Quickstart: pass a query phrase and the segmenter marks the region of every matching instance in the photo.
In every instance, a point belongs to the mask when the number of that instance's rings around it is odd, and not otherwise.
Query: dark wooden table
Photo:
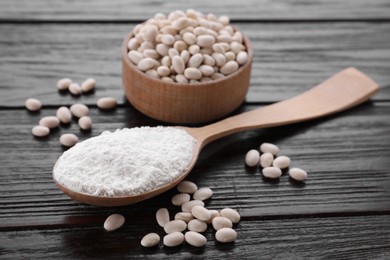
[[[273,1],[232,0],[218,1],[141,1],[100,1],[1,0],[0,8],[0,258],[8,259],[27,258],[145,258],[272,259],[323,258],[330,259],[390,259],[390,5],[387,0]],[[201,186],[210,186],[214,191],[214,196],[208,204],[209,208],[233,207],[241,213],[242,221],[237,225],[238,238],[234,244],[216,244],[211,228],[205,233],[208,242],[205,248],[198,249],[185,245],[175,248],[143,249],[139,243],[144,234],[154,231],[163,234],[153,216],[159,207],[167,207],[173,212],[170,200],[174,190],[144,202],[120,208],[100,208],[74,202],[55,188],[51,173],[53,164],[63,151],[58,139],[63,132],[74,132],[83,140],[107,130],[119,128],[162,124],[141,114],[124,101],[121,82],[120,47],[123,38],[134,25],[156,13],[188,8],[229,15],[235,24],[251,38],[255,51],[251,85],[246,101],[236,113],[249,110],[297,95],[345,67],[354,66],[366,73],[379,83],[381,90],[371,101],[345,112],[319,120],[287,126],[242,133],[217,141],[205,148],[189,179]],[[268,182],[262,178],[259,169],[251,171],[244,166],[244,155],[250,149],[258,147],[261,142],[275,142],[286,155],[290,155],[294,164],[308,170],[311,178],[303,185],[294,184],[285,174],[278,182]],[[80,132],[75,122],[68,128],[59,128],[44,140],[35,139],[30,132],[41,116],[53,115],[58,106],[82,102],[90,106],[94,127],[91,133]],[[94,94],[77,98],[57,93],[55,84],[60,77],[70,77],[78,82],[89,77],[97,78],[98,86]],[[127,221],[122,229],[109,233],[102,228],[105,217],[114,212],[124,214]],[[113,96],[121,102],[116,111],[102,112],[95,107],[96,99],[105,96]],[[45,105],[38,114],[28,113],[23,106],[25,98],[38,97]]]

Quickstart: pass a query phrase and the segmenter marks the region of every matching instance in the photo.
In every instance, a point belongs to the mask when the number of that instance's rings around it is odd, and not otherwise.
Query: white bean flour
[[[55,165],[53,171],[54,180],[71,190],[104,197],[135,195],[153,190],[170,182],[179,176],[188,168],[191,161],[196,140],[184,130],[171,127],[143,127],[137,128],[117,130],[113,133],[106,131],[100,135],[89,139],[77,144],[70,149],[64,152]]]

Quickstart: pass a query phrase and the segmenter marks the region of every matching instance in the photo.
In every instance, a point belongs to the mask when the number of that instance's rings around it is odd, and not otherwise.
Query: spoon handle
[[[379,90],[378,84],[361,72],[352,67],[343,70],[330,78],[309,90],[295,97],[260,108],[234,116],[206,126],[198,128],[192,133],[202,142],[203,146],[212,141],[237,132],[260,128],[277,126],[289,124],[322,117],[350,108],[363,102],[370,98],[373,94]]]

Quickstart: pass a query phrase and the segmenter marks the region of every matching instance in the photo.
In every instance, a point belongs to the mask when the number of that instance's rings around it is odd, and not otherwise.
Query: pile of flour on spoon
[[[139,127],[141,128],[124,129],[113,132],[105,131],[100,135],[86,140],[65,151],[58,160],[53,170],[53,177],[57,182],[71,190],[97,196],[109,197],[118,196],[136,195],[150,191],[169,183],[187,170],[191,162],[196,141],[193,137],[183,130],[171,127]]]

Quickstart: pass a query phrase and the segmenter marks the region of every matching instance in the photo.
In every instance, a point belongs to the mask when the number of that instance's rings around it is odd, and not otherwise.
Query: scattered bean
[[[141,241],[141,245],[144,247],[152,247],[158,245],[160,241],[160,236],[158,234],[154,233],[149,233],[143,237]]]
[[[260,156],[259,152],[257,150],[251,149],[253,150],[248,151],[245,157],[245,161],[246,165],[250,167],[254,167],[258,165],[259,164]]]
[[[34,136],[41,137],[47,136],[50,132],[50,129],[49,128],[45,126],[40,126],[41,125],[37,126],[34,126],[32,129],[32,133]]]
[[[204,188],[200,188],[194,193],[193,198],[196,200],[201,200],[203,201],[208,199],[212,197],[213,193],[213,192],[210,188],[206,187],[202,187]]]
[[[76,135],[72,134],[62,134],[60,138],[60,142],[63,146],[70,147],[74,146],[78,141],[78,137]]]
[[[76,117],[80,118],[80,117],[88,115],[89,111],[89,109],[86,105],[78,103],[77,104],[73,104],[70,108],[71,113]]]
[[[212,221],[212,225],[215,230],[218,230],[222,228],[232,228],[233,224],[231,220],[225,217],[215,217]]]
[[[196,218],[200,220],[206,221],[211,218],[211,213],[205,208],[203,206],[197,205],[193,207],[192,206],[191,211],[192,215]]]
[[[124,224],[125,220],[124,216],[123,216],[119,214],[112,214],[105,220],[104,225],[104,229],[108,231],[113,231],[119,228]]]
[[[25,107],[30,111],[36,111],[40,110],[42,106],[41,102],[37,99],[33,98],[30,98],[25,101]]]
[[[240,220],[240,215],[236,210],[229,208],[225,208],[220,211],[220,216],[225,217],[231,220],[233,224],[234,223],[238,223]]]
[[[176,220],[182,220],[187,223],[188,223],[193,219],[193,215],[189,212],[180,212],[176,214],[174,218]]]
[[[172,200],[172,204],[176,206],[180,206],[186,202],[190,201],[190,195],[185,193],[179,193],[181,194],[177,194],[173,196],[171,202]],[[194,197],[195,199],[195,194]]]
[[[279,178],[282,174],[282,172],[280,168],[274,167],[265,167],[267,168],[263,168],[262,172],[265,177],[275,179],[275,178]]]
[[[179,185],[178,183],[177,189],[179,192],[184,193],[192,194],[196,192],[198,189],[197,185],[194,183],[190,181],[182,181]]]
[[[308,175],[307,176],[307,172],[299,168],[293,168],[289,170],[289,174],[291,178],[297,181],[304,181],[306,180]]]
[[[218,241],[222,243],[228,243],[232,242],[237,238],[237,234],[236,231],[230,228],[221,228],[216,232],[215,236],[217,240]]]
[[[165,236],[164,235],[163,241],[164,245],[169,247],[173,247],[178,246],[184,242],[184,235],[180,232],[174,232],[169,234]]]
[[[260,164],[262,168],[263,166],[263,168],[271,166],[274,159],[274,156],[270,153],[263,153],[260,157]]]
[[[117,105],[117,100],[111,97],[104,97],[99,99],[98,98],[97,105],[100,109],[114,109]]]
[[[78,123],[79,127],[83,130],[88,130],[92,128],[92,121],[90,117],[88,116],[81,116],[83,117],[79,118]]]
[[[160,208],[156,213],[156,219],[158,223],[161,227],[164,227],[166,223],[168,223],[170,220],[169,213],[167,209],[165,208]]]
[[[195,206],[199,205],[203,207],[204,207],[204,202],[199,200],[193,200],[186,202],[183,204],[182,204],[181,208],[183,212],[191,212],[192,208]]]
[[[56,112],[56,116],[57,116],[61,123],[67,124],[70,123],[72,116],[71,112],[68,107],[63,106],[59,108],[58,108]]]
[[[286,156],[278,156],[278,157],[274,159],[273,164],[273,166],[278,168],[283,169],[288,168],[291,162],[290,158]]]
[[[211,215],[210,219],[206,221],[207,224],[211,224],[213,219],[220,216],[219,211],[215,210],[209,210],[211,214]]]
[[[92,78],[88,78],[88,79],[84,81],[81,85],[81,88],[82,92],[88,92],[92,91],[95,87],[96,83],[96,80]]]
[[[44,126],[50,128],[54,128],[58,127],[60,122],[58,118],[55,116],[48,116],[40,119],[39,124],[40,126]]]
[[[63,90],[67,90],[72,82],[73,81],[69,78],[62,78],[64,79],[60,79],[57,83],[57,86],[58,90],[63,91]]]
[[[69,92],[74,95],[79,96],[77,95],[81,95],[82,91],[82,90],[79,84],[77,83],[71,83],[69,86]]]
[[[185,233],[185,241],[189,244],[195,247],[202,247],[206,245],[207,241],[207,240],[203,235],[193,231],[189,231]]]
[[[273,154],[275,157],[279,152],[280,150],[279,149],[276,145],[269,143],[262,143],[260,147],[260,151],[264,153],[268,153],[266,152]]]
[[[168,234],[175,232],[180,232],[184,231],[187,227],[187,224],[182,220],[173,220],[166,223],[165,222],[164,228],[163,226],[165,232]]]
[[[188,222],[188,227],[187,225],[188,230],[198,232],[205,232],[207,229],[207,225],[204,221],[197,219],[192,219],[192,220]]]

